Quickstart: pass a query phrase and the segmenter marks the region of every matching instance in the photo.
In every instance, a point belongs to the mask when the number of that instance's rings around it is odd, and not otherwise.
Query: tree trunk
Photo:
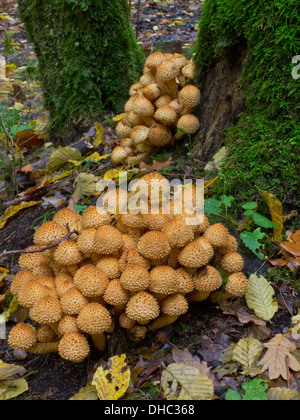
[[[33,43],[39,62],[41,84],[44,92],[45,106],[49,110],[53,132],[63,131],[68,132],[67,128],[78,127],[84,120],[99,115],[101,111],[107,108],[121,111],[127,98],[130,85],[138,79],[144,63],[144,56],[135,39],[130,23],[128,1],[124,0],[19,0],[19,10],[30,39]]]

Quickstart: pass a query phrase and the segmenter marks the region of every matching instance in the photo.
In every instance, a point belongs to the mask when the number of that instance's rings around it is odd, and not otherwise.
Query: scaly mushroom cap
[[[68,333],[73,332],[78,333],[81,331],[80,330],[77,324],[77,318],[76,316],[66,315],[62,317],[62,318],[59,322],[58,327],[58,331],[61,336],[63,336]]]
[[[182,248],[186,246],[186,245],[194,240],[194,233],[193,228],[185,223],[186,222],[178,220],[173,220],[168,222],[163,228],[162,233],[167,237],[172,248]]]
[[[60,225],[54,222],[48,221],[39,227],[34,236],[34,241],[35,245],[37,245],[41,247],[45,247],[46,246],[51,245],[63,239],[68,236],[68,232],[67,228]]]
[[[173,108],[174,110],[175,108],[176,113],[180,115],[183,112],[184,108],[180,103],[178,99],[173,99],[175,100],[171,100],[173,101],[169,103],[169,106]]]
[[[171,217],[167,214],[162,214],[161,208],[159,214],[154,214],[150,213],[146,215],[145,216],[145,217],[147,221],[148,229],[151,231],[162,231],[165,225],[169,222],[170,218]]]
[[[45,297],[49,295],[50,291],[39,282],[37,281],[31,281],[27,283],[23,286],[23,287],[18,294],[18,300],[21,306],[26,307],[24,308],[29,308],[33,307],[35,303],[37,303],[40,299]]]
[[[149,260],[142,255],[137,248],[133,248],[133,249],[128,250],[123,253],[119,261],[119,268],[122,273],[125,270],[127,266],[132,264],[137,265],[139,265],[147,269],[149,269],[151,264]]]
[[[161,94],[161,90],[159,86],[155,83],[154,83],[145,87],[143,91],[143,95],[149,100],[151,101],[151,102],[156,100]]]
[[[189,62],[186,66],[182,68],[182,74],[189,80],[193,80],[195,78],[196,74],[196,68],[193,62]]]
[[[180,268],[176,270],[176,272],[178,276],[178,284],[177,282],[178,288],[178,292],[182,294],[184,294],[191,293],[194,289],[194,283],[192,277],[185,269],[181,268]]]
[[[150,101],[141,95],[137,95],[137,96],[134,101],[132,107],[132,111],[136,114],[142,116],[152,117],[154,114],[154,107]]]
[[[195,231],[198,233],[202,233],[202,234],[207,230],[210,225],[209,219],[204,215],[200,215],[199,220],[199,224],[196,224],[195,227]]]
[[[136,114],[132,111],[130,112],[129,112],[124,116],[122,122],[124,119],[124,124],[129,126],[133,128],[134,127],[138,125],[143,125],[143,120],[141,116]],[[129,147],[131,147],[130,145]]]
[[[98,303],[92,302],[85,306],[80,312],[77,319],[77,324],[80,329],[84,332],[91,335],[101,334],[107,330],[111,327],[112,321],[111,317],[108,311],[105,307]]]
[[[191,85],[188,85],[181,90],[179,94],[179,101],[182,106],[189,108],[193,108],[197,106],[200,102],[201,96],[200,90],[195,86]]]
[[[163,53],[159,52],[155,52],[148,56],[146,61],[145,66],[149,68],[150,69],[156,69],[158,65],[160,65],[165,59],[165,57]]]
[[[161,305],[161,309],[162,313],[167,315],[174,316],[179,316],[186,313],[187,312],[189,307],[188,302],[185,297],[181,294],[174,294],[169,296],[163,301]]]
[[[47,325],[42,325],[37,331],[37,338],[40,343],[47,343],[54,342],[57,337],[56,333],[54,332],[52,328],[51,328]]]
[[[134,248],[136,248],[137,244],[137,243],[136,239],[132,236],[128,234],[124,234],[122,235],[123,241],[123,252],[125,252],[127,250]],[[112,278],[117,278],[120,276],[118,275],[117,275]]]
[[[112,152],[111,157],[112,164],[117,166],[118,165],[125,162],[125,159],[129,156],[133,154],[133,149],[129,147],[120,146],[116,146]]]
[[[246,276],[242,273],[241,272],[239,273],[235,273],[229,276],[228,279],[228,283],[226,284],[225,291],[231,295],[232,296],[236,296],[241,297],[247,294],[248,286],[248,280]]]
[[[147,227],[147,221],[144,214],[139,213],[137,214],[133,214],[129,212],[128,212],[121,215],[120,218],[122,224],[128,227],[137,228],[142,229]]]
[[[187,133],[188,134],[193,134],[198,131],[200,127],[200,123],[198,118],[195,115],[191,114],[185,114],[187,115],[183,115],[179,120],[177,124],[178,129],[180,129]]]
[[[243,258],[239,253],[235,252],[228,252],[222,259],[220,263],[221,268],[225,271],[229,273],[233,273],[240,272],[243,270],[244,266],[244,262]]]
[[[83,230],[91,228],[96,229],[97,229],[102,226],[110,224],[112,219],[111,220],[111,215],[104,209],[100,207],[94,206],[90,206],[84,213],[82,217],[82,228]]]
[[[136,147],[138,144],[146,142],[146,141],[148,138],[149,133],[149,129],[147,126],[141,125],[137,125],[132,129],[130,137],[133,142],[133,143]]]
[[[132,128],[125,125],[124,125],[122,121],[120,121],[117,125],[116,129],[116,133],[118,137],[123,138],[130,137],[130,136],[132,129]]]
[[[156,78],[158,82],[165,82],[170,81],[176,78],[176,76],[180,73],[180,69],[172,59],[170,60],[166,60],[157,66],[157,69]]]
[[[154,115],[154,118],[158,121],[165,126],[170,126],[177,121],[177,114],[174,108],[169,105],[165,105],[165,106],[158,108]]]
[[[194,280],[195,289],[202,292],[212,292],[218,289],[222,286],[222,277],[218,270],[211,266],[208,266],[201,270],[200,273],[195,275],[193,280]]]
[[[59,355],[64,359],[76,363],[80,363],[87,358],[90,352],[90,348],[87,340],[82,334],[70,332],[64,335],[59,344]]]
[[[77,229],[79,225],[81,220],[81,216],[73,210],[69,208],[65,208],[57,212],[52,221],[64,227],[68,225],[71,231],[77,227]]]
[[[229,234],[228,230],[223,224],[219,223],[212,225],[204,232],[203,238],[207,240],[213,247],[220,247],[227,246],[229,239]]]
[[[152,259],[161,259],[167,257],[171,251],[171,247],[169,242],[166,236],[162,232],[156,231],[151,231],[143,235],[138,244],[138,248],[142,255],[147,258]]]
[[[129,300],[130,299],[130,295],[128,291],[123,288],[120,279],[116,279],[111,281],[108,285],[106,289],[103,297],[106,303],[115,306],[125,305]]]
[[[140,79],[140,82],[144,88],[156,82],[154,75],[150,72],[147,73],[142,75]]]
[[[119,268],[119,261],[117,258],[113,257],[103,257],[105,258],[101,258],[97,264],[98,269],[102,270],[106,275],[109,280],[111,280],[119,278],[120,274],[121,274]]]
[[[38,281],[38,279],[33,273],[26,271],[22,271],[18,273],[17,273],[14,278],[11,285],[10,290],[12,294],[18,298],[19,293],[21,292],[24,286],[28,283],[32,281]]]
[[[69,290],[75,287],[73,280],[73,278],[70,274],[66,273],[62,273],[55,278],[55,287],[57,294],[58,298],[60,298]]]
[[[170,267],[166,266],[160,266],[153,269],[150,274],[150,278],[151,280],[149,290],[152,292],[159,294],[165,294],[167,295],[175,293],[178,291],[178,280],[179,282],[178,276],[175,270]]]
[[[142,291],[134,295],[129,301],[126,308],[126,313],[129,318],[136,321],[141,324],[144,325],[148,323],[159,316],[160,311],[158,303],[154,297],[150,294],[146,292]]]
[[[129,95],[132,96],[139,94],[142,89],[143,89],[143,85],[139,82],[138,82],[134,84],[133,84],[130,89],[129,91]]]
[[[218,248],[217,251],[219,254],[224,255],[231,252],[237,252],[238,248],[238,243],[235,237],[231,235],[229,235],[229,239],[227,245],[227,246]]]
[[[66,240],[61,243],[57,248],[54,254],[54,259],[56,263],[62,266],[67,265],[72,265],[77,264],[83,261],[84,257],[83,253],[79,250],[77,243],[70,240]]]
[[[61,304],[57,298],[51,296],[47,296],[39,300],[30,310],[29,315],[32,320],[40,324],[49,324],[57,322],[60,320],[63,314]]]
[[[64,313],[68,315],[77,315],[83,307],[89,303],[88,299],[85,297],[83,295],[77,288],[73,288],[69,290],[62,296],[61,301],[61,305]]]
[[[147,290],[150,284],[150,276],[148,272],[144,267],[137,265],[128,265],[122,274],[120,281],[123,288],[131,292],[138,292],[142,291]]]
[[[15,350],[29,350],[37,341],[37,333],[36,329],[32,326],[24,323],[19,323],[11,329],[8,338],[8,343],[11,348]]]
[[[106,273],[99,268],[93,265],[89,264],[84,266],[78,270],[74,277],[74,283],[76,288],[86,297],[95,297],[103,295],[109,282]]]
[[[193,241],[184,248],[180,253],[178,257],[178,261],[183,267],[192,268],[197,268],[202,267],[208,264],[212,258],[211,250],[207,246],[203,246],[200,241]]]
[[[184,67],[189,63],[187,59],[184,55],[177,53],[175,53],[171,58],[171,60],[180,70]]]
[[[88,255],[92,254],[93,252],[93,239],[96,232],[96,229],[92,228],[87,228],[81,232],[77,241],[78,248],[83,254]]]
[[[122,249],[123,244],[122,235],[115,227],[107,225],[108,226],[102,226],[99,228],[97,230],[94,237],[94,251],[97,253],[107,255],[117,252]]]
[[[131,138],[123,138],[120,142],[120,146],[123,147],[127,147],[131,148],[135,145],[134,144]]]
[[[167,94],[160,96],[155,102],[155,106],[157,109],[170,104],[172,101],[173,100],[171,96]]]
[[[33,272],[34,270],[40,266],[48,266],[48,261],[44,254],[40,252],[37,252],[33,253],[25,253],[20,255],[18,263],[21,270]],[[25,249],[25,251],[28,251],[35,250],[39,249],[39,246],[30,246]]]
[[[119,325],[123,328],[127,329],[128,330],[132,329],[136,322],[136,321],[129,318],[125,312],[121,314],[119,318]]]

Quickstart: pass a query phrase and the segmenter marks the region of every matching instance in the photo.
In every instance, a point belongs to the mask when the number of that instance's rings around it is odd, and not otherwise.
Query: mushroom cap
[[[132,96],[136,95],[140,93],[141,89],[143,89],[143,86],[141,82],[136,82],[138,83],[135,83],[131,86],[129,91],[129,95]]]
[[[77,243],[71,240],[66,240],[61,243],[60,243],[55,251],[54,255],[54,259],[56,263],[63,266],[66,265],[72,265],[77,264],[83,261],[84,257],[83,253],[79,250]]]
[[[157,110],[154,115],[154,118],[162,124],[166,126],[169,126],[173,124],[177,121],[177,113],[175,109],[169,105],[165,105],[157,109]]]
[[[131,319],[127,316],[126,312],[125,312],[121,314],[119,318],[119,325],[123,328],[130,330],[135,324],[137,322]]]
[[[183,115],[179,120],[177,124],[178,129],[180,129],[189,134],[193,134],[198,131],[200,127],[200,123],[198,118],[195,115],[191,114],[185,114],[187,115]]]
[[[209,226],[202,237],[207,240],[212,246],[216,247],[220,247],[227,246],[229,239],[229,234],[228,230],[223,224],[219,223]]]
[[[74,283],[76,288],[86,297],[95,297],[103,295],[108,285],[108,278],[105,272],[99,268],[91,264],[88,264],[79,269],[76,273],[74,277]]]
[[[133,149],[129,147],[120,146],[116,146],[112,152],[111,156],[111,160],[114,165],[118,165],[124,162],[127,157],[133,153]]]
[[[62,296],[61,301],[62,308],[64,313],[68,315],[77,315],[83,307],[89,303],[89,302],[78,289],[74,287],[74,288],[70,289]]]
[[[187,59],[183,54],[176,53],[171,57],[171,61],[181,70],[184,67],[189,63]]]
[[[160,266],[153,269],[150,273],[150,277],[151,281],[149,289],[152,292],[159,294],[165,294],[167,295],[175,293],[178,291],[178,280],[179,282],[178,276],[175,270],[168,266]]]
[[[64,227],[68,225],[71,231],[77,227],[81,220],[81,216],[73,210],[69,208],[64,208],[57,212],[52,221]]]
[[[105,225],[109,225],[111,222],[111,216],[106,210],[101,207],[93,206],[89,206],[87,210],[84,213],[82,217],[82,228],[83,230],[91,228],[96,229],[100,227]]]
[[[180,69],[172,59],[170,60],[166,60],[160,63],[157,67],[157,69],[156,78],[158,82],[165,82],[170,81],[176,78],[176,76],[180,73]]]
[[[140,79],[140,82],[144,88],[156,82],[154,75],[150,72],[143,74]]]
[[[19,323],[11,329],[8,338],[8,342],[9,346],[15,350],[29,350],[37,341],[37,333],[36,329],[32,326],[24,323]]]
[[[10,290],[12,294],[18,298],[19,293],[20,293],[25,285],[26,284],[32,281],[38,281],[38,279],[33,273],[26,271],[22,271],[18,273],[17,273],[14,278],[11,285]]]
[[[162,233],[167,237],[170,244],[172,248],[182,248],[186,246],[186,245],[194,240],[194,232],[192,226],[186,225],[185,221],[177,219],[178,220],[172,220],[165,224],[164,229],[163,227]]]
[[[42,247],[46,246],[51,245],[63,239],[68,236],[68,232],[67,228],[60,225],[54,222],[48,221],[39,227],[34,236],[34,241],[35,245]]]
[[[174,108],[177,114],[181,114],[183,112],[184,108],[180,103],[178,99],[178,98],[174,99],[169,104],[170,107]]]
[[[33,272],[35,268],[40,266],[43,265],[48,265],[48,261],[47,259],[42,252],[36,252],[34,253],[25,253],[20,255],[18,262],[20,268],[24,271],[28,271]],[[39,246],[30,246],[25,249],[25,251],[28,251],[35,250],[39,249]]]
[[[194,283],[192,277],[185,269],[181,268],[180,268],[176,270],[176,272],[178,276],[178,284],[177,282],[178,288],[178,292],[182,294],[184,294],[191,293],[194,289]]]
[[[169,222],[170,218],[171,217],[167,214],[162,214],[161,209],[159,214],[154,214],[150,213],[144,216],[146,217],[148,229],[151,231],[162,231],[165,225]]]
[[[38,329],[37,334],[37,338],[40,343],[47,343],[54,342],[57,336],[56,334],[50,326],[46,325],[43,325]]]
[[[93,239],[96,232],[96,228],[88,228],[84,230],[80,233],[80,234],[77,241],[78,248],[83,254],[88,255],[93,253]]]
[[[58,327],[58,331],[61,336],[63,336],[68,333],[71,332],[79,333],[80,332],[79,328],[77,324],[77,316],[65,315],[64,315],[59,322]]]
[[[149,132],[149,142],[154,146],[158,147],[162,147],[166,146],[171,143],[172,139],[172,134],[169,128],[163,125],[158,124],[152,127]]]
[[[57,294],[58,297],[60,298],[69,290],[75,287],[73,280],[73,278],[70,274],[66,273],[62,273],[55,278],[55,287]]]
[[[188,268],[197,268],[202,267],[208,264],[212,258],[213,251],[212,253],[210,247],[209,249],[206,243],[205,247],[201,242],[193,241],[184,248],[183,248],[178,257],[178,260],[181,265]]]
[[[179,93],[179,98],[178,98],[181,105],[188,108],[193,108],[197,106],[200,102],[201,97],[201,93],[199,89],[196,86],[192,85],[188,85],[183,88]]]
[[[161,259],[167,257],[171,251],[171,247],[167,237],[161,232],[157,231],[151,231],[143,235],[138,244],[138,248],[142,255],[147,258],[152,259]]]
[[[29,308],[33,307],[35,303],[37,303],[40,299],[45,297],[49,295],[50,291],[38,281],[34,281],[27,282],[23,287],[18,294],[18,300],[21,306],[26,307],[24,308]]]
[[[154,107],[150,101],[143,96],[141,95],[137,95],[133,103],[132,107],[132,111],[136,114],[142,116],[146,116],[150,117],[154,115]]]
[[[122,273],[126,268],[129,264],[139,265],[147,269],[149,269],[151,264],[149,260],[142,255],[137,248],[133,248],[124,252],[121,257],[119,261],[119,268]]]
[[[200,271],[200,273],[195,275],[193,280],[194,280],[195,289],[202,292],[212,292],[218,289],[222,286],[223,280],[222,282],[222,277],[218,270],[211,266],[207,266],[206,268]]]
[[[111,317],[108,311],[105,307],[98,303],[92,302],[87,305],[83,308],[81,310],[78,316],[77,321],[78,326],[82,331],[91,335],[100,334],[104,332],[110,328],[112,323]]]
[[[216,250],[222,255],[224,255],[230,252],[237,252],[238,248],[238,243],[236,239],[233,235],[229,235],[229,237],[227,245],[223,247],[220,247]]]
[[[141,214],[142,213],[134,214],[129,211],[127,213],[121,214],[120,219],[122,224],[128,227],[137,228],[146,228],[147,226],[147,221],[145,215]]]
[[[189,62],[187,65],[182,68],[182,74],[189,80],[193,80],[195,78],[196,74],[196,68],[193,62]]]
[[[160,311],[158,303],[154,297],[150,294],[144,291],[142,291],[132,296],[127,305],[126,309],[126,313],[129,318],[136,321],[141,324],[144,325],[151,321],[159,316]]]
[[[102,257],[97,264],[98,269],[102,270],[106,275],[109,280],[111,280],[119,278],[120,274],[121,274],[119,268],[119,259],[118,259],[114,257]]]
[[[123,244],[122,235],[116,228],[112,226],[106,225],[107,226],[102,226],[98,228],[95,234],[94,239],[94,250],[96,253],[103,254],[107,255],[112,254],[122,249]]]
[[[148,272],[144,267],[137,265],[128,265],[126,269],[123,272],[120,280],[123,288],[131,292],[138,292],[142,291],[147,290],[150,285],[150,276]]]
[[[194,227],[196,232],[199,233],[204,233],[206,230],[210,225],[210,224],[209,220],[206,215],[200,215],[199,222],[199,224],[196,224]]]
[[[163,53],[158,51],[151,54],[147,57],[145,65],[149,68],[152,69],[156,69],[158,65],[162,63],[165,59],[165,57]]]
[[[179,316],[186,313],[187,312],[189,307],[187,299],[181,294],[177,293],[169,296],[163,301],[161,305],[161,309],[162,313],[167,315],[174,316]]]
[[[115,306],[125,305],[129,300],[130,299],[130,295],[128,291],[124,289],[119,278],[111,281],[108,285],[106,289],[103,297],[106,303]]]
[[[232,274],[228,277],[228,281],[225,288],[226,292],[228,293],[232,296],[236,296],[241,297],[247,294],[248,288],[248,280],[246,276],[241,272]]]
[[[164,106],[169,105],[173,100],[171,96],[167,94],[161,96],[155,101],[155,105],[157,109]]]
[[[145,87],[143,91],[143,95],[149,100],[151,101],[155,101],[161,94],[161,90],[159,86],[155,83],[152,83]]]
[[[240,272],[243,270],[244,266],[244,260],[242,256],[239,253],[235,252],[230,252],[226,254],[225,254],[221,261],[220,260],[220,265],[223,270],[229,273],[233,273]]]
[[[137,125],[132,129],[130,137],[134,144],[136,146],[141,143],[145,143],[148,138],[149,133],[149,129],[147,126],[143,125]]]
[[[80,363],[87,358],[90,352],[90,348],[87,340],[82,334],[74,332],[70,332],[65,334],[61,340],[59,344],[59,355],[64,359],[76,363]]]
[[[132,128],[125,125],[124,125],[122,121],[119,121],[116,128],[116,132],[117,136],[121,138],[125,138],[130,137],[130,136],[132,129]]]
[[[136,239],[132,236],[128,234],[122,234],[123,242],[123,252],[130,249],[135,248],[136,248],[137,244],[137,243]],[[113,277],[118,279],[119,275],[117,275]]]
[[[138,125],[143,125],[143,121],[141,116],[136,114],[132,111],[130,112],[129,112],[124,116],[122,122],[124,119],[124,124],[127,125],[128,125],[133,128],[134,127]]]
[[[59,321],[63,314],[61,305],[58,299],[52,296],[46,296],[38,301],[30,310],[29,317],[34,321],[40,324],[51,324]]]

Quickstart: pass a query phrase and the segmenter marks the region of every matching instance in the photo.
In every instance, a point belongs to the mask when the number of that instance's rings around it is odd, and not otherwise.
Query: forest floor
[[[248,308],[244,298],[229,304],[225,302],[192,304],[189,313],[181,317],[175,325],[149,335],[138,346],[132,342],[120,331],[116,331],[110,338],[106,352],[92,351],[90,358],[78,365],[70,363],[53,354],[42,356],[28,355],[25,360],[17,360],[5,340],[0,341],[0,358],[4,363],[15,364],[25,367],[29,390],[18,398],[33,400],[66,400],[72,397],[91,380],[96,369],[115,354],[125,353],[132,376],[131,384],[125,398],[133,400],[152,400],[164,398],[160,383],[163,365],[179,361],[173,349],[189,351],[187,358],[194,357],[212,380],[215,387],[215,398],[224,399],[228,388],[238,390],[252,377],[243,376],[241,365],[235,362],[227,362],[222,359],[223,352],[249,336],[266,343],[277,335],[288,334],[291,326],[291,318],[297,314],[300,303],[300,295],[295,284],[295,275],[287,268],[274,267],[269,264],[269,259],[276,258],[279,247],[267,240],[264,245],[265,261],[260,260],[240,242],[240,248],[245,260],[245,275],[256,273],[267,277],[275,291],[274,303],[278,305],[278,310],[270,323],[256,317]],[[47,141],[47,113],[44,109],[41,91],[36,80],[37,62],[32,46],[28,41],[23,25],[18,17],[16,1],[8,0],[1,4],[0,21],[0,56],[5,56],[6,62],[0,64],[0,76],[5,73],[4,81],[0,82],[0,111],[7,107],[21,110],[21,117],[14,123],[21,138],[29,134],[37,143],[28,148],[20,148],[21,159],[18,174],[21,186],[17,196],[4,189],[0,198],[4,215],[0,219],[0,253],[6,250],[23,249],[32,244],[32,238],[36,228],[46,220],[50,220],[58,209],[67,205],[70,199],[74,197],[74,182],[77,172],[68,167],[58,174],[42,173],[37,177],[37,171],[43,168],[43,163],[55,149],[54,145]],[[165,52],[189,52],[197,36],[197,27],[203,2],[197,0],[141,1],[141,9],[138,16],[137,1],[132,1],[132,25],[138,36],[138,40],[147,54],[157,48]],[[204,169],[203,163],[189,157],[189,144],[172,151],[167,151],[153,157],[158,163],[153,169],[161,167],[164,174],[169,177],[202,176]],[[13,276],[18,270],[17,258],[10,257],[0,264],[10,271],[5,278],[0,277],[0,303],[5,311],[8,305],[2,299]],[[109,114],[101,123],[104,131],[102,145],[98,151],[104,154],[110,153],[115,137],[115,125],[111,122],[113,115]],[[87,164],[84,169],[91,174],[103,175],[112,168],[107,159],[98,164]],[[243,220],[241,213],[234,212],[230,215],[230,208],[225,209],[231,233],[238,237],[236,226]],[[300,373],[289,370],[288,387],[300,393]],[[90,131],[79,135],[78,141],[89,138],[93,141],[99,133],[93,126]],[[17,309],[7,326],[7,333],[13,325],[25,315]],[[274,388],[286,387],[287,381],[280,377],[267,384]],[[296,229],[297,223],[292,216],[285,226],[285,231]],[[94,203],[90,197],[80,198],[77,204],[84,206]],[[218,170],[212,170],[208,175],[213,180],[218,174]],[[28,203],[32,206],[24,210],[20,206],[21,201]],[[293,209],[284,208],[284,214],[288,217]],[[260,378],[268,382],[268,374],[262,374]],[[229,215],[237,221],[231,224]],[[213,194],[213,182],[209,192]],[[298,352],[300,345],[297,341],[296,346]]]

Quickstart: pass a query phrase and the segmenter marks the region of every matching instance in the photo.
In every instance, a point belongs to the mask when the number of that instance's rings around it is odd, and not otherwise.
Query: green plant
[[[251,401],[257,400],[264,401],[268,400],[268,396],[267,391],[269,387],[267,383],[261,379],[256,378],[242,385],[242,390],[238,391],[228,390],[225,397],[227,401],[234,401],[232,400],[240,401],[244,400],[245,401]]]
[[[16,51],[13,44],[13,40],[11,35],[5,28],[4,31],[4,56],[16,55]]]

